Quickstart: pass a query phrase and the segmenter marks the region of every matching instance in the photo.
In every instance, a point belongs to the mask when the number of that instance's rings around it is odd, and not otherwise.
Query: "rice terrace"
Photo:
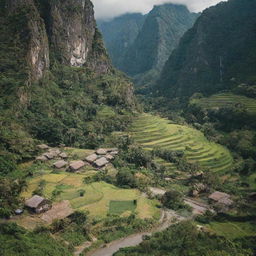
[[[233,160],[229,151],[224,147],[215,143],[209,142],[200,131],[194,129],[187,126],[177,125],[166,119],[148,114],[144,114],[137,117],[130,130],[130,135],[134,138],[136,142],[143,146],[144,149],[149,150],[156,148],[166,149],[172,151],[184,151],[187,160],[193,163],[198,163],[202,168],[209,169],[212,171],[221,172],[227,170],[232,167]],[[175,166],[166,163],[170,169],[175,169]],[[161,159],[157,162],[164,164]]]
[[[256,0],[130,0],[0,0],[0,256],[211,256],[256,256],[256,12]]]

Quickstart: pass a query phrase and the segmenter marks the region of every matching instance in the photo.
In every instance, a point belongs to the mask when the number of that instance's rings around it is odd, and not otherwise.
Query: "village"
[[[69,173],[80,173],[84,167],[91,167],[95,170],[104,170],[106,166],[110,165],[112,160],[118,155],[118,148],[101,148],[93,152],[87,156],[82,159],[69,161],[69,155],[63,151],[64,145],[62,145],[58,148],[52,148],[45,144],[42,144],[37,146],[41,154],[35,158],[35,162],[43,163],[52,162],[51,165],[54,170],[58,170],[65,171]],[[25,209],[31,214],[43,214],[40,218],[48,223],[48,224],[53,222],[54,219],[61,219],[65,218],[74,212],[68,200],[65,200],[61,202],[54,203],[49,199],[45,198],[42,196],[36,194],[31,197],[25,200],[24,207],[15,210],[15,215],[22,215]]]
[[[52,148],[47,145],[43,144],[37,146],[40,152],[39,156],[35,158],[35,162],[48,163],[50,160],[53,170],[60,170],[63,172],[78,174],[82,172],[84,167],[90,167],[98,171],[103,171],[107,166],[111,165],[111,161],[115,159],[119,152],[118,148],[100,148],[96,151],[92,151],[81,159],[69,161],[69,156],[64,149],[64,145],[62,145],[58,148]],[[58,202],[54,202],[48,198],[46,198],[42,195],[33,194],[33,196],[25,199],[24,206],[16,210],[15,212],[17,216],[22,215],[25,209],[32,215],[39,215],[40,219],[46,223],[50,224],[57,219],[62,219],[67,217],[74,212],[69,200],[65,200]],[[194,185],[191,196],[184,199],[184,203],[188,205],[192,208],[193,216],[205,214],[208,211],[215,212],[214,208],[220,210],[218,211],[226,212],[232,209],[234,202],[229,194],[218,191],[209,194],[207,202],[200,200],[199,195],[207,189],[204,185],[199,183]],[[167,191],[161,188],[149,187],[149,194],[160,199]]]

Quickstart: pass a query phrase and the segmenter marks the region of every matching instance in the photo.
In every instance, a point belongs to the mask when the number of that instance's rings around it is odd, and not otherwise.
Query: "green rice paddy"
[[[125,212],[134,212],[136,208],[136,204],[135,202],[130,200],[131,201],[115,201],[111,200],[109,204],[109,212],[110,214],[114,214],[119,215]]]
[[[195,104],[205,108],[211,109],[215,109],[230,106],[240,106],[238,105],[244,106],[248,113],[255,114],[256,114],[256,101],[255,99],[240,95],[236,95],[232,93],[220,93],[222,94],[217,94],[210,96],[212,97],[191,100],[190,104]]]
[[[190,127],[181,125],[173,124],[168,120],[155,115],[143,114],[137,117],[128,131],[138,144],[142,145],[145,150],[152,150],[156,148],[166,149],[171,151],[175,151],[179,150],[184,151],[187,161],[193,163],[198,163],[201,167],[202,170],[207,169],[218,172],[229,170],[232,167],[233,159],[229,151],[224,147],[215,143],[208,141],[204,135],[199,131]],[[169,170],[173,171],[178,170],[174,164],[165,162],[163,159],[157,158],[155,162],[165,165]]]
[[[121,189],[113,185],[102,182],[96,182],[89,184],[83,184],[83,178],[96,174],[96,171],[93,171],[81,173],[70,173],[62,171],[53,174],[49,169],[43,173],[35,173],[33,177],[28,180],[28,188],[22,192],[21,196],[25,199],[27,199],[31,197],[34,190],[37,189],[41,181],[45,181],[45,185],[43,191],[43,196],[56,202],[67,200],[69,201],[71,206],[74,210],[89,211],[90,215],[96,217],[106,217],[108,213],[115,214],[121,214],[128,211],[130,213],[136,211],[138,213],[138,217],[143,219],[148,218],[159,218],[160,210],[156,207],[157,201],[148,199],[143,197],[139,190],[135,189]],[[55,191],[59,192],[54,197],[53,195]],[[84,195],[81,195],[80,191],[84,191]],[[137,204],[133,204],[135,200]]]
[[[212,222],[206,226],[215,233],[220,236],[224,236],[229,239],[234,240],[232,239],[247,237],[256,235],[255,228],[255,222]]]

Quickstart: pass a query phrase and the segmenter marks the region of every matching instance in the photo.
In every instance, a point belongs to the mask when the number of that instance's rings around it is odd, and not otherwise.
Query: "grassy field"
[[[191,100],[190,104],[196,104],[201,106],[205,108],[217,108],[229,106],[234,106],[238,104],[244,106],[248,112],[252,114],[256,114],[256,101],[255,99],[240,95],[236,95],[231,93],[223,93],[219,94],[215,94],[208,98],[195,99]]]
[[[72,173],[61,171],[56,172],[51,169],[51,161],[50,163],[39,165],[31,165],[30,168],[34,167],[36,171],[33,176],[27,180],[28,187],[20,195],[26,199],[31,197],[33,193],[39,186],[44,181],[43,191],[42,189],[43,196],[56,202],[67,200],[69,201],[73,209],[77,210],[88,211],[92,217],[106,217],[108,213],[113,213],[120,214],[128,211],[132,212],[136,211],[136,212],[140,218],[150,218],[154,217],[156,218],[160,215],[159,211],[156,207],[157,202],[145,198],[144,199],[139,190],[135,189],[122,189],[118,188],[113,185],[102,182],[97,182],[89,184],[83,184],[83,178],[97,174],[96,170],[88,168],[83,171],[85,172],[77,173]],[[113,166],[110,170],[110,174],[114,174]],[[137,200],[137,205],[133,204],[133,200]],[[85,195],[80,195],[82,190]]]
[[[224,147],[215,143],[209,142],[203,134],[199,131],[189,127],[170,123],[167,119],[162,118],[158,116],[154,116],[149,114],[143,114],[138,116],[129,130],[129,132],[138,144],[142,145],[144,149],[149,150],[158,147],[162,149],[166,149],[175,151],[180,150],[184,151],[187,160],[192,163],[197,163],[204,169],[209,169],[216,172],[228,170],[232,167],[233,161],[232,157],[229,151]],[[171,172],[175,172],[177,169],[175,165],[170,163],[167,163],[163,160],[159,158],[155,161],[166,166]]]
[[[114,214],[119,215],[124,213],[125,212],[134,212],[136,208],[136,205],[133,200],[132,202],[131,200],[129,201],[110,201],[109,206],[109,212],[110,214]]]
[[[232,240],[233,239],[245,237],[250,236],[256,236],[255,223],[245,222],[213,222],[208,225],[207,226],[207,227],[218,235],[227,237],[227,238]]]

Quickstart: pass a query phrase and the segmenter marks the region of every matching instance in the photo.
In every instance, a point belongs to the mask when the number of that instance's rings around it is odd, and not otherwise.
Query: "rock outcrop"
[[[23,38],[26,42],[27,52],[25,58],[28,66],[29,72],[29,78],[31,81],[41,79],[44,73],[49,67],[49,47],[47,34],[45,29],[45,25],[43,20],[40,15],[33,0],[9,0],[7,4],[7,8],[9,13],[14,14],[12,13],[26,12],[26,16],[25,27],[22,28],[22,31],[19,31],[21,40]]]
[[[104,73],[108,71],[110,66],[108,58],[102,42],[101,41],[101,36],[96,27],[96,23],[94,15],[93,5],[90,0],[59,0],[50,2],[50,12],[51,20],[50,24],[51,38],[51,43],[55,53],[57,53],[60,60],[63,64],[74,66],[80,66],[87,65],[97,72]]]
[[[85,66],[100,74],[109,72],[112,68],[101,38],[101,34],[97,31],[96,22],[94,16],[93,5],[90,0],[61,0],[53,1],[47,0],[43,1],[27,0],[9,0],[6,6],[9,14],[17,13],[17,14],[25,12],[26,16],[25,27],[18,33],[22,34],[19,38],[24,41],[26,52],[26,56],[25,60],[28,67],[30,81],[35,81],[43,77],[45,71],[49,68],[50,64],[49,55],[51,54],[56,60],[65,65],[80,67]]]

